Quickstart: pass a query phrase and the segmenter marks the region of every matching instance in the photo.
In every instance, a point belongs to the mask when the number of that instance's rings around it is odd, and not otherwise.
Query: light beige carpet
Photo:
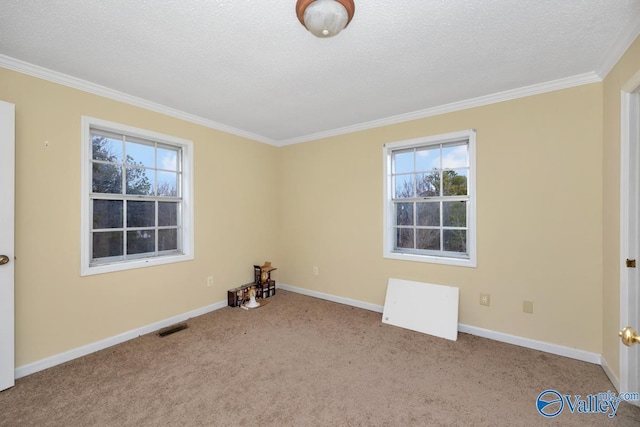
[[[614,389],[599,366],[464,334],[454,342],[382,324],[380,314],[280,290],[266,307],[250,311],[229,307],[188,321],[189,328],[164,338],[151,334],[18,380],[15,387],[0,394],[0,426],[406,426],[640,426],[640,409],[623,403],[612,420],[601,414],[571,414],[567,408],[555,419],[545,419],[536,410],[536,398],[544,389],[555,389],[563,394],[589,395]]]

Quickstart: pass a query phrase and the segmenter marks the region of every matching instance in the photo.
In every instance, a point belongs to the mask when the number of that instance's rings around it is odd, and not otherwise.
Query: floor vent
[[[185,323],[179,323],[181,324],[177,324],[161,329],[158,334],[160,337],[164,337],[180,331],[188,328],[188,325]]]

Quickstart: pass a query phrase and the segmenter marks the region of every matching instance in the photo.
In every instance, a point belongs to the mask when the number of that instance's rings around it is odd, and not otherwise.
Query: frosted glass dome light
[[[321,38],[326,38],[335,36],[347,26],[352,19],[355,8],[353,0],[298,0],[296,7],[296,12],[301,23],[314,35]]]

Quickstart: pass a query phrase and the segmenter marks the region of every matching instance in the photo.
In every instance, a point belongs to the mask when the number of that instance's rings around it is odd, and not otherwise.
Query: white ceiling
[[[434,114],[438,112],[601,80],[640,32],[640,0],[357,0],[354,21],[339,35],[330,39],[317,39],[301,26],[295,14],[295,0],[264,1],[248,0],[0,0],[0,65],[166,113],[232,133],[279,146]]]

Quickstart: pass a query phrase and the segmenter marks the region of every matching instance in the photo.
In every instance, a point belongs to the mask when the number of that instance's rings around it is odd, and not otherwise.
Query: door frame
[[[640,329],[640,309],[638,305],[640,290],[638,286],[640,282],[640,268],[626,268],[625,258],[640,260],[640,193],[639,189],[640,183],[640,70],[621,88],[621,98],[620,197],[620,329],[629,326]],[[620,348],[620,392],[638,392],[640,387],[640,346],[635,346],[628,348],[619,343]]]
[[[3,200],[3,207],[0,213],[0,222],[4,225],[0,235],[0,253],[7,255],[11,262],[0,267],[0,317],[0,391],[12,387],[15,383],[15,315],[14,262],[15,176],[15,105],[0,100],[0,171],[2,183],[0,187],[0,200]]]

